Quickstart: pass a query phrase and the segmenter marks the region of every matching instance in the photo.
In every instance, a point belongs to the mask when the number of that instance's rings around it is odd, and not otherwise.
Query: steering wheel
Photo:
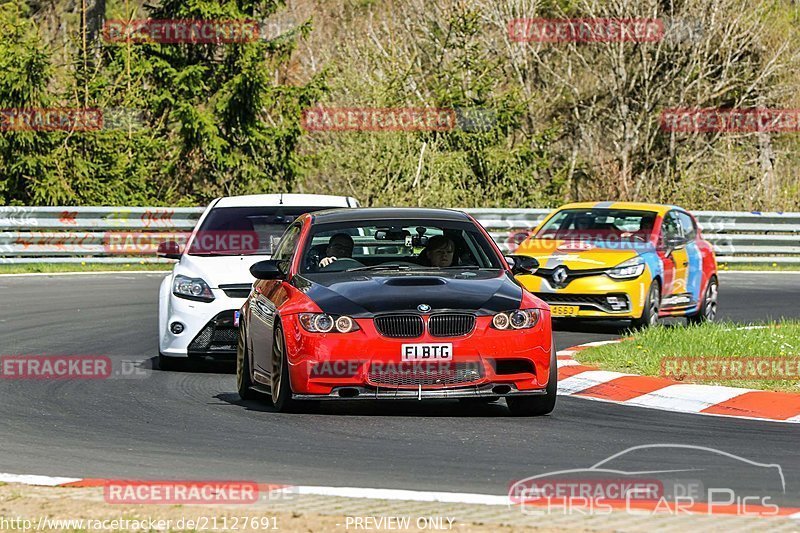
[[[317,272],[340,272],[346,270],[350,268],[356,268],[365,266],[364,264],[357,260],[350,258],[340,258],[325,266],[317,269]]]
[[[645,243],[648,242],[648,236],[639,232],[628,232],[626,231],[619,236],[625,238],[630,238],[633,240]]]

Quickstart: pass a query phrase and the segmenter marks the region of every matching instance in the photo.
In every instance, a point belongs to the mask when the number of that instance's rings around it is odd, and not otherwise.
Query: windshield
[[[655,212],[618,209],[592,208],[588,209],[566,209],[558,212],[538,231],[535,237],[541,239],[578,240],[590,239],[597,240],[617,239],[621,237],[637,237],[641,240],[646,240],[651,233],[657,216]]]
[[[499,258],[492,245],[476,226],[468,222],[396,220],[354,221],[348,224],[322,225],[313,228],[311,238],[304,251],[301,272],[337,272],[359,270],[435,270],[452,268],[485,269],[500,269],[501,265]]]
[[[268,206],[264,207],[229,207],[213,209],[205,219],[192,240],[189,251],[190,255],[207,256],[264,255],[272,255],[281,237],[289,225],[300,215],[325,208],[321,207],[297,207]]]

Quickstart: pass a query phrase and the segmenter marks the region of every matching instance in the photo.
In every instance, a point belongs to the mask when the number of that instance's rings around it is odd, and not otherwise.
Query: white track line
[[[307,486],[298,486],[296,491],[300,494],[354,498],[409,501],[453,503],[488,505],[499,505],[508,506],[510,502],[508,496],[469,493],[422,491],[395,489],[387,489],[344,487]]]
[[[427,491],[354,487],[302,486],[289,486],[284,489],[298,494],[367,499],[427,502],[456,503],[486,505],[509,505],[509,496],[471,493]],[[81,481],[83,478],[56,477],[35,475],[22,475],[6,473],[0,473],[0,481],[8,483],[15,483],[42,486],[56,486]]]
[[[580,347],[594,347],[618,343],[622,341],[622,339],[611,339],[613,340],[594,341],[581,344]],[[579,349],[575,352],[580,351]]]
[[[81,480],[81,478],[57,477],[34,475],[21,475],[6,473],[0,473],[0,482],[11,483],[17,483],[29,485],[50,486],[56,486]]]

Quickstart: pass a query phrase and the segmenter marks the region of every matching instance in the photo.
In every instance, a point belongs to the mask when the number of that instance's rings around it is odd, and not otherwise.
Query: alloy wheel
[[[279,330],[275,336],[272,353],[271,393],[273,403],[277,403],[279,399],[281,383],[281,379],[283,363],[284,350],[282,333]]]
[[[659,285],[655,284],[651,287],[651,292],[649,300],[650,302],[650,312],[649,321],[651,326],[655,326],[659,323],[660,295]]]
[[[712,280],[707,291],[704,304],[704,313],[707,321],[712,322],[716,318],[718,303],[717,304],[718,296],[718,285],[716,281]]]

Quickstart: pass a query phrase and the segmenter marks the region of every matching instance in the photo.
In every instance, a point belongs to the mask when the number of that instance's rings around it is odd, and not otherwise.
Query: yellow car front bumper
[[[635,279],[625,280],[616,280],[604,274],[595,275],[573,279],[564,287],[554,286],[548,278],[538,276],[534,274],[516,276],[527,290],[535,294],[550,305],[553,318],[563,317],[620,319],[641,318],[650,284],[651,277],[648,268],[644,273]],[[608,297],[616,298],[618,302],[625,301],[626,305],[623,309],[615,309]]]

